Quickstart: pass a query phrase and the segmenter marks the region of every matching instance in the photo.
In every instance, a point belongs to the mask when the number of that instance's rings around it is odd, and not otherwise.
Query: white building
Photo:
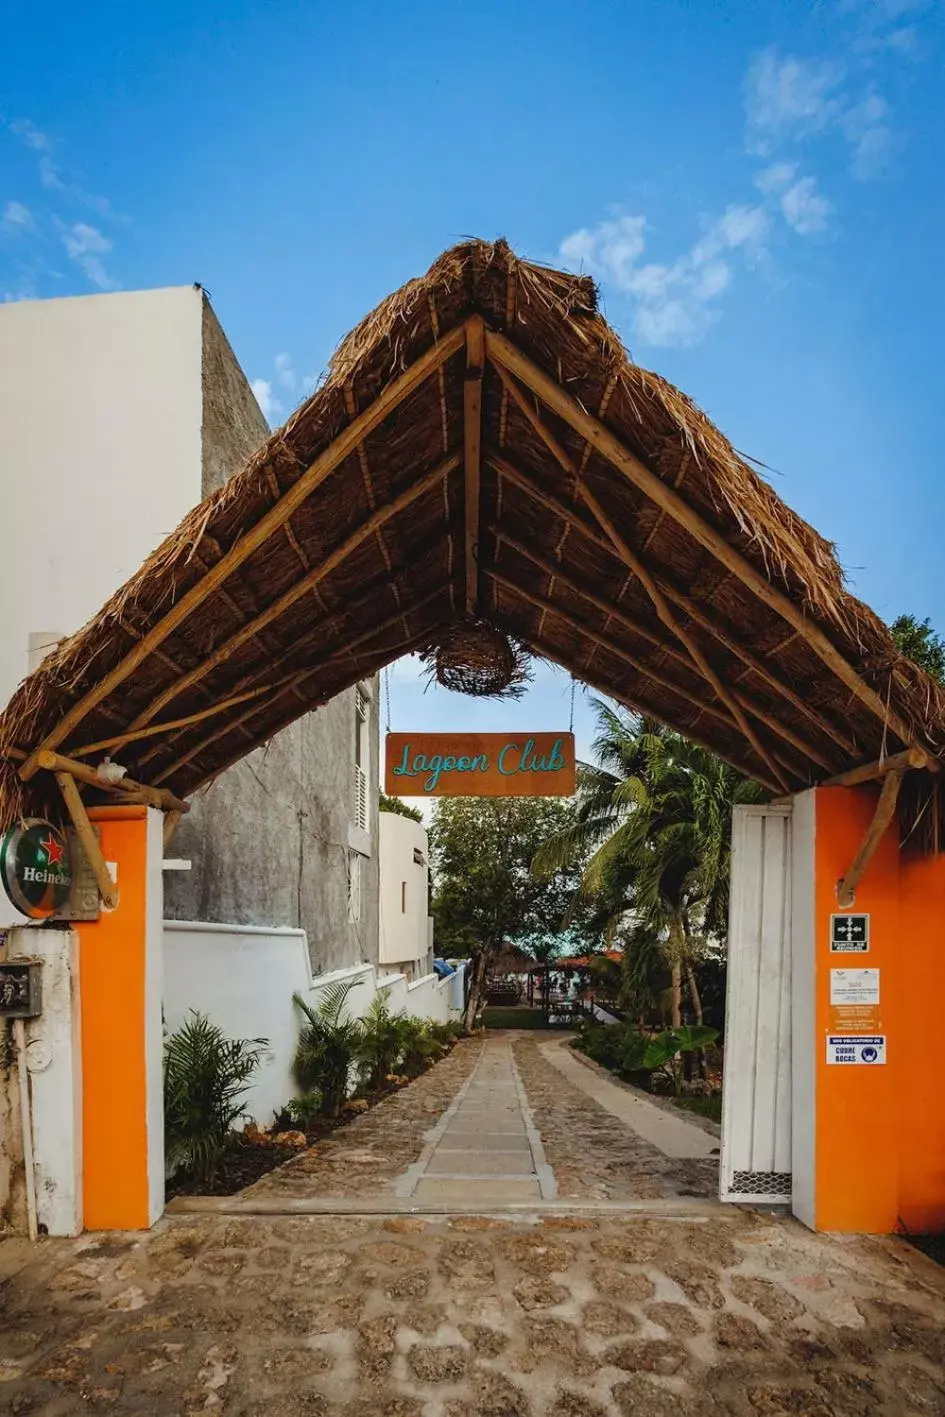
[[[432,969],[433,953],[433,922],[429,912],[429,853],[427,833],[422,824],[396,813],[381,810],[378,821],[378,835],[380,854],[379,960],[381,967],[394,968],[411,979],[420,978]]]

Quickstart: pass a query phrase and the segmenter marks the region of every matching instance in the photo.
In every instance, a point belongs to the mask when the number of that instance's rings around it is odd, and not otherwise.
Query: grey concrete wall
[[[192,871],[165,873],[165,914],[168,918],[296,927],[306,930],[313,970],[320,972],[363,961],[378,962],[378,734],[372,733],[369,824],[370,854],[362,859],[362,919],[352,923],[348,917],[348,866],[354,809],[355,711],[353,690],[299,720],[224,774],[196,798],[173,838],[172,856],[192,859]],[[376,680],[371,689],[372,726],[377,724]]]
[[[303,928],[307,932],[313,970],[321,972],[364,961],[378,961],[378,840],[379,722],[377,684],[367,686],[371,701],[371,745],[369,823],[370,855],[363,856],[361,920],[350,922],[348,903],[349,858],[354,838],[365,848],[368,841],[351,831],[355,818],[355,690],[348,691],[317,711],[306,715],[224,774],[195,799],[175,835],[170,854],[192,860],[191,871],[165,873],[165,916],[172,919]],[[269,433],[246,379],[208,302],[203,303],[203,486],[205,496],[241,468]]]

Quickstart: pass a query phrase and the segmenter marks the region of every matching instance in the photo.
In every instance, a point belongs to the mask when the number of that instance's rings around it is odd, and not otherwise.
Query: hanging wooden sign
[[[574,737],[572,733],[503,734],[389,733],[386,737],[385,792],[398,796],[568,796],[574,794],[576,775]]]

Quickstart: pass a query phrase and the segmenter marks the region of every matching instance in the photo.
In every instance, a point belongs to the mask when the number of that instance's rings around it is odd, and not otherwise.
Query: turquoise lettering
[[[413,776],[417,773],[411,770],[408,763],[410,745],[408,741],[404,746],[402,761],[392,769],[394,775],[401,776]]]
[[[478,754],[471,759],[470,766],[470,771],[479,771],[484,772],[488,771],[489,765],[488,755],[484,754]]]
[[[518,751],[518,743],[512,742],[504,745],[500,751],[498,758],[497,765],[499,773],[503,775],[515,775],[520,769],[520,764],[514,767],[506,768],[505,763],[506,753]]]
[[[564,766],[564,762],[561,750],[561,739],[556,739],[553,746],[548,765],[549,769],[553,771],[560,771]]]
[[[431,792],[435,791],[438,784],[443,765],[441,755],[433,754],[425,765],[429,770],[430,775],[426,779],[423,785],[425,791]]]
[[[466,755],[460,755],[457,760],[456,767],[459,772],[467,772],[470,768],[470,758]]]

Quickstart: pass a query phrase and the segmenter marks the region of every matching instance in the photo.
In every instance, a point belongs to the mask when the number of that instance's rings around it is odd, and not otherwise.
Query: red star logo
[[[41,848],[46,852],[47,862],[50,866],[61,864],[64,851],[64,847],[52,837],[52,833],[49,832],[46,839],[40,843]]]

